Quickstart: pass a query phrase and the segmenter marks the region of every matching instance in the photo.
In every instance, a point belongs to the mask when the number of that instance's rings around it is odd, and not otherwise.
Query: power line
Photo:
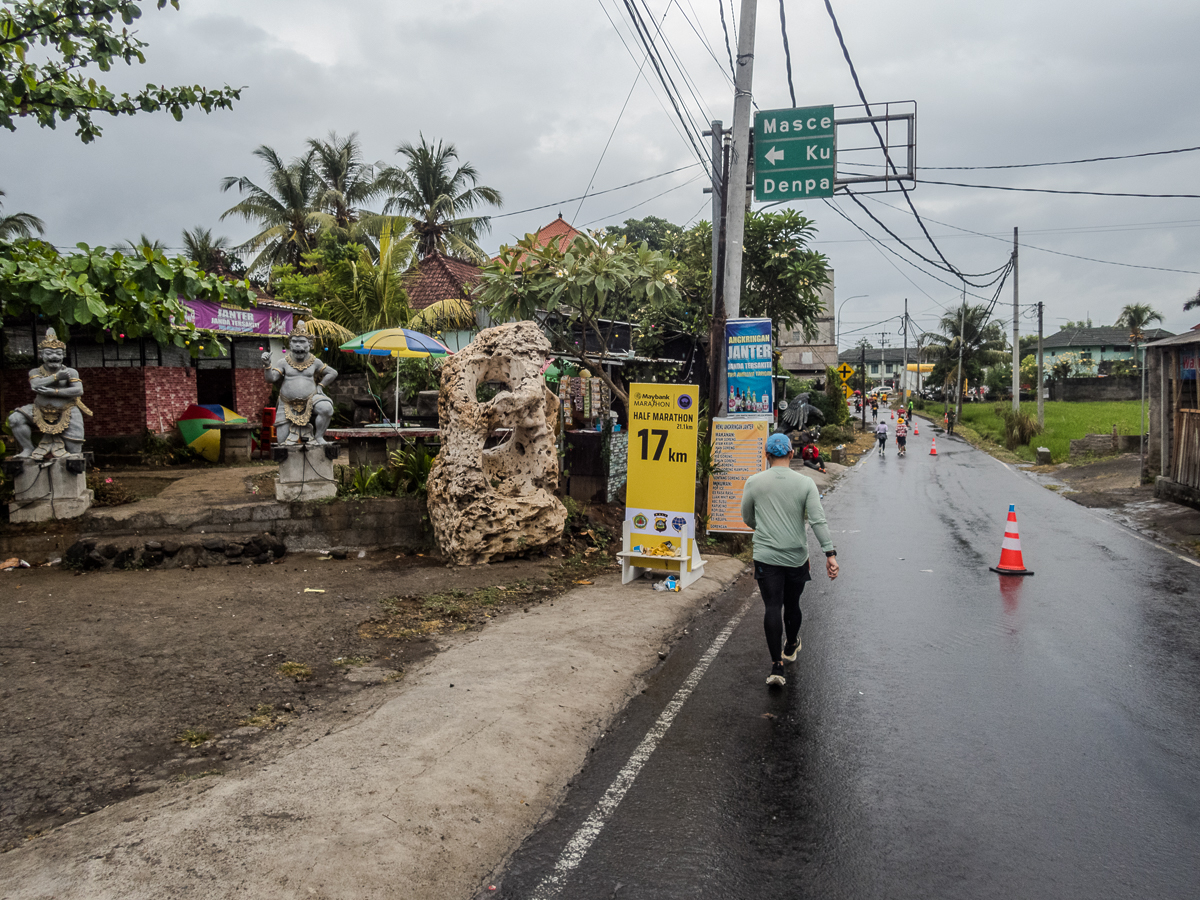
[[[696,20],[694,24],[677,0],[671,0],[679,10],[684,19],[692,29],[700,42],[728,82],[733,83],[733,78],[726,72],[720,62],[718,57],[711,47],[708,39],[699,23],[699,17],[691,1],[687,0],[688,4]]]
[[[1022,242],[1021,247],[1080,260],[1115,266],[1175,273],[1200,275],[1200,271],[1186,270],[1126,263],[1097,259],[1036,246]],[[997,236],[975,231],[931,218],[929,219],[937,224],[970,234],[1008,243],[1008,239]],[[867,198],[895,211],[896,207],[874,198]]]
[[[932,166],[919,167],[920,171],[984,170],[1015,169],[1080,164],[1107,161],[1142,158],[1200,151],[1200,146],[1169,150],[1155,151],[1133,154],[1099,157],[1051,162],[982,166]]]
[[[687,181],[672,187],[651,197],[637,203],[623,210],[594,219],[579,227],[586,227],[591,224],[622,215],[676,190],[680,189],[694,182],[699,178],[703,177],[704,173],[699,173]]]
[[[991,285],[995,280],[983,283],[975,283],[969,279],[975,278],[985,278],[1002,270],[1004,266],[982,273],[969,274],[963,273],[953,266],[941,266],[935,261],[925,256],[900,238],[864,205],[857,195],[851,193],[847,195],[878,225],[905,248],[928,264],[954,275],[959,278],[965,283],[977,288],[984,288]]]
[[[668,176],[700,165],[699,163],[692,163],[672,170],[615,187],[576,197],[569,198],[525,209],[490,216],[491,219],[497,219],[545,209],[582,199],[583,196],[595,197]]]
[[[868,116],[873,114],[851,58],[841,30],[829,0],[824,0],[826,8],[861,101]],[[926,228],[909,195],[909,189],[898,179],[897,183],[924,235],[948,271],[958,274],[956,268],[947,260]],[[899,179],[899,173],[891,156],[887,142],[880,133],[877,123],[871,122],[872,129],[876,136],[887,163]]]
[[[780,19],[783,45],[785,56],[787,80],[793,109],[797,106],[796,98],[793,83],[792,67],[790,49],[787,32],[784,0],[779,0]]]
[[[1200,199],[1200,194],[1160,194],[1109,192],[1014,187],[959,183],[922,179],[922,183],[929,184],[968,188],[1018,192],[1028,192],[1067,195],[1162,199]]]

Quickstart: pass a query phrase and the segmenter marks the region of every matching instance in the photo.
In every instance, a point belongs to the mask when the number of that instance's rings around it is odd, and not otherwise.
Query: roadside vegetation
[[[1025,444],[1012,448],[1013,455],[1022,460],[1034,462],[1038,445],[1049,448],[1055,464],[1069,460],[1069,441],[1090,434],[1110,434],[1115,423],[1119,434],[1137,434],[1139,429],[1140,401],[1063,402],[1059,401],[1047,401],[1044,406],[1045,416],[1045,430]],[[960,424],[975,434],[986,445],[1005,446],[1005,420],[996,408],[1011,409],[1010,404],[964,404]],[[1036,403],[1022,403],[1022,412],[1028,412],[1036,418]],[[936,405],[931,414],[938,416]]]

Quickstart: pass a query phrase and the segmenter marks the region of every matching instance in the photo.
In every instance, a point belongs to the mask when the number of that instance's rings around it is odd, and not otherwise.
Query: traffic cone
[[[890,417],[891,421],[895,419],[895,415],[894,412],[893,412]]]
[[[919,428],[914,425],[914,436],[919,436]]]
[[[934,435],[932,439],[930,454],[934,456],[938,455],[936,447],[936,435]]]
[[[1015,511],[1015,504],[1010,504],[1006,528],[1002,544],[1001,556],[998,566],[988,568],[992,571],[1004,575],[1015,575],[1026,576],[1035,574],[1024,567]]]

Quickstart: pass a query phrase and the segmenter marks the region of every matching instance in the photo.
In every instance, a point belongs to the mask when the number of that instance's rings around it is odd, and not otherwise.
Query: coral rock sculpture
[[[442,444],[428,479],[428,504],[435,536],[442,551],[458,565],[483,563],[560,541],[567,514],[564,505],[552,494],[558,483],[559,467],[553,424],[557,420],[559,400],[545,386],[541,373],[552,347],[535,324],[527,321],[502,325],[482,331],[470,345],[456,353],[443,367],[438,407]],[[490,401],[478,402],[477,387],[486,383],[503,383],[503,387]],[[484,449],[488,436],[501,427],[512,429],[497,447]]]

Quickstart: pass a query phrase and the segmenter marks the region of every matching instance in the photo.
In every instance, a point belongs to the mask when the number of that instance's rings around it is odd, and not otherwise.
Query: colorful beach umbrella
[[[356,337],[340,345],[340,349],[345,352],[371,356],[388,356],[396,358],[416,358],[443,357],[453,354],[451,350],[435,338],[413,330],[398,327],[373,331]],[[399,423],[399,366],[396,372],[394,423]]]
[[[340,345],[342,351],[361,355],[386,356],[402,358],[443,357],[453,353],[446,345],[434,338],[419,332],[403,328],[390,328],[373,331],[358,336]]]
[[[211,462],[219,461],[220,443],[220,430],[206,428],[205,423],[236,422],[247,422],[248,420],[233,410],[218,404],[206,405],[191,404],[181,415],[176,423],[186,445]]]

